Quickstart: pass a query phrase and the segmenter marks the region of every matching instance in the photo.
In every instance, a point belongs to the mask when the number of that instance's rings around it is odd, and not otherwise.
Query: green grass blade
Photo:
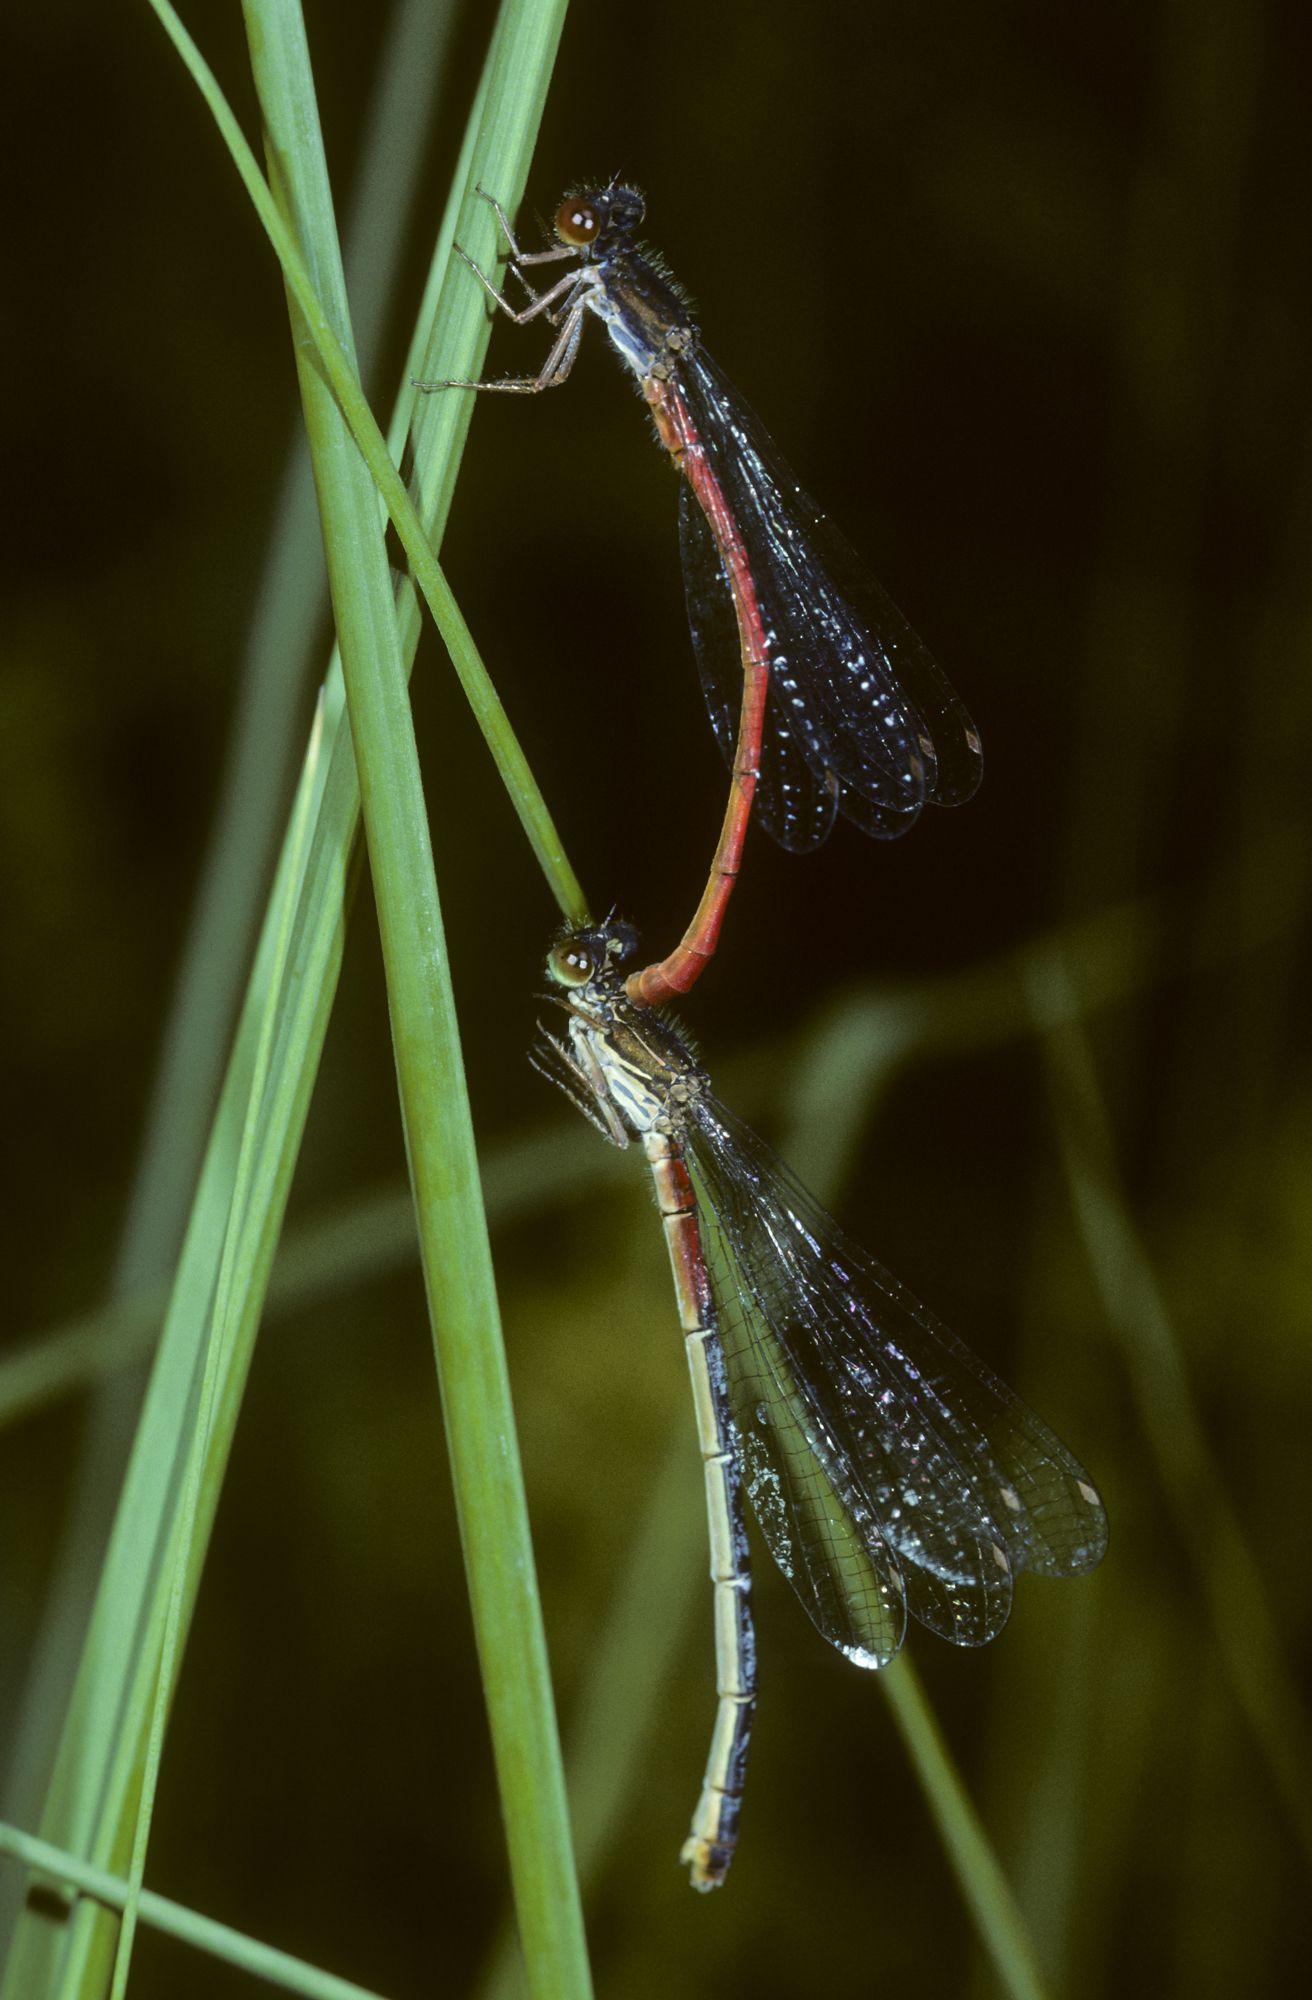
[[[159,1284],[152,1324],[159,1326],[167,1303],[163,1280],[176,1262],[277,848],[290,777],[303,744],[303,708],[327,604],[317,512],[308,455],[301,435],[288,455],[262,576],[252,591],[253,605],[220,794],[169,1010],[109,1291],[117,1302]],[[134,1383],[103,1385],[87,1415],[75,1492],[61,1540],[60,1560],[16,1710],[5,1787],[5,1810],[23,1824],[35,1821],[51,1767],[130,1443],[142,1392]],[[421,0],[404,0],[392,20],[371,107],[365,150],[347,234],[347,263],[362,303],[357,321],[363,373],[375,370],[407,218],[425,154],[424,135],[453,25],[452,14]],[[0,1887],[0,1936],[8,1936],[15,1916],[12,1877]]]
[[[170,1539],[202,1365],[202,1335],[211,1310],[231,1203],[233,1166],[246,1128],[255,1048],[274,973],[274,925],[266,923],[196,1200],[168,1319],[132,1458],[43,1820],[50,1838],[115,1869],[123,1866],[158,1654],[161,1555]],[[324,694],[322,751],[302,776],[302,794],[310,841],[303,871],[283,855],[274,903],[287,896],[294,910],[287,985],[273,995],[278,1026],[271,1068],[279,1080],[276,1101],[263,1108],[260,1153],[269,1202],[251,1225],[241,1312],[242,1342],[225,1369],[210,1452],[217,1466],[225,1457],[334,991],[349,887],[358,797],[340,681],[331,675]],[[516,114],[491,123],[501,155],[489,149],[487,116],[469,136],[465,157],[472,163],[481,145],[488,172],[522,181],[555,41],[540,9],[510,8],[494,40],[482,105],[504,101],[507,77],[537,77],[536,99],[518,89]],[[25,1916],[7,1970],[5,1992],[25,1999],[51,1991],[58,1964],[81,1994],[100,1990],[108,1929],[81,1910],[60,1932],[38,1913]],[[198,1522],[197,1550],[202,1553],[209,1520]]]
[[[342,884],[338,885],[336,924],[321,921],[317,898],[309,896],[294,840],[284,856],[252,983],[134,1446],[42,1821],[44,1836],[116,1873],[127,1865],[163,1634],[174,1589],[171,1561],[206,1365],[219,1271],[234,1218],[234,1168],[250,1132],[255,1135],[263,1200],[239,1215],[244,1234],[240,1338],[226,1349],[200,1483],[199,1510],[182,1618],[185,1627],[217,1498],[314,1072],[296,1059],[323,1030],[340,954]],[[115,1927],[100,1913],[83,1904],[59,1932],[39,1910],[24,1914],[6,1970],[5,1994],[95,1993],[104,1981]],[[328,775],[314,744],[302,780],[297,823],[314,824]],[[253,1093],[267,1020],[275,1037],[267,1064],[274,1086],[261,1102]],[[289,979],[278,979],[282,911],[294,911],[287,952]]]
[[[258,926],[270,859],[276,854],[289,770],[303,739],[304,690],[313,685],[311,651],[328,609],[318,514],[304,436],[298,433],[286,466],[262,576],[257,583],[225,775],[163,1052],[152,1111],[116,1268],[117,1288],[134,1289],[167,1269],[182,1235],[192,1173],[180,1171],[183,1160],[198,1162],[241,990],[241,978]],[[440,81],[454,24],[452,10],[432,7],[431,0],[403,0],[390,27],[366,131],[364,154],[345,232],[345,255],[363,378],[375,373],[404,242],[404,226],[419,179],[431,98]]]
[[[541,794],[435,556],[429,532],[398,473],[395,461],[361,390],[355,366],[286,220],[212,74],[166,0],[151,1],[207,102],[282,267],[284,278],[304,323],[300,337],[312,345],[355,444],[375,482],[406,553],[417,584],[447,646],[450,658],[521,823],[564,915],[573,923],[587,920],[587,906]],[[453,440],[462,435],[458,414],[447,419],[447,436]],[[555,10],[526,8],[524,12],[550,18]],[[496,157],[490,145],[474,149],[475,164],[484,150]]]
[[[382,2000],[374,1991],[320,1969],[151,1891],[143,1891],[138,1898],[141,1921],[256,1978],[311,2000]],[[60,1888],[73,1887],[114,1911],[123,1908],[131,1894],[127,1882],[15,1828],[0,1822],[0,1850],[21,1860],[31,1872],[52,1880]]]
[[[520,1930],[533,1991],[546,1995],[590,1992],[555,1718],[481,1192],[404,666],[391,613],[390,583],[375,490],[335,396],[300,344],[302,293],[296,283],[293,327],[321,508],[383,948],[404,1126],[474,1620],[505,1817]],[[296,0],[248,0],[252,57],[279,197],[307,254],[317,298],[327,303],[344,350],[349,334],[303,24]]]
[[[155,1615],[163,1620],[136,1808],[126,1897],[113,1968],[111,2000],[124,2000],[144,1878],[145,1857],[163,1748],[163,1740],[188,1609],[198,1587],[208,1534],[201,1524],[212,1519],[226,1466],[226,1445],[220,1457],[211,1455],[217,1409],[225,1371],[240,1351],[245,1284],[252,1261],[249,1225],[263,1214],[274,1189],[261,1183],[261,1130],[256,1120],[248,1120],[242,1134],[213,1310],[203,1343],[196,1417],[185,1442],[179,1512],[161,1564]],[[271,1075],[271,1056],[277,1028],[277,996],[286,981],[293,907],[288,896],[277,911],[274,975],[257,1045],[251,1095],[258,1106],[277,1098],[277,1078]],[[303,865],[306,824],[304,794],[293,832],[291,855],[293,879]],[[313,758],[319,732],[317,725],[310,749]]]
[[[910,1659],[904,1653],[881,1675],[881,1684],[939,1830],[962,1893],[1005,1991],[1016,2000],[1041,2000],[1045,1991],[1031,1940],[1017,1904],[945,1744]]]

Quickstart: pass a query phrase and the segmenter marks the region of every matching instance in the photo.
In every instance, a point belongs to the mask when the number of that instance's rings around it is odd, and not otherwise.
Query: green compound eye
[[[597,970],[596,952],[589,943],[577,937],[570,937],[553,947],[548,956],[547,969],[549,976],[559,985],[567,989],[574,989],[587,984]]]

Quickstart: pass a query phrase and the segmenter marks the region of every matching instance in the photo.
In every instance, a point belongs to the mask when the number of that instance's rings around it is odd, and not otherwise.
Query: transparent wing
[[[909,828],[925,802],[960,804],[977,789],[982,768],[979,739],[969,715],[928,651],[845,539],[810,499],[756,417],[706,355],[699,348],[684,358],[681,391],[741,533],[753,553],[753,574],[765,628],[771,636],[771,686],[777,694],[776,719],[822,787],[840,780],[839,810],[869,833],[890,838]],[[737,635],[728,584],[694,495],[681,488],[680,519],[693,639],[708,705],[722,746],[733,742],[741,680]]]
[[[739,1454],[742,1483],[770,1553],[821,1633],[857,1665],[879,1669],[896,1654],[906,1633],[907,1594],[902,1567],[867,1505],[855,1471],[800,1389],[790,1352],[740,1282],[731,1240],[721,1223],[696,1156],[688,1163],[700,1213],[704,1249],[726,1366],[734,1439]]]
[[[850,1532],[864,1536],[869,1565],[887,1590],[896,1578],[911,1615],[955,1644],[982,1644],[997,1634],[1010,1611],[1014,1571],[1066,1576],[1096,1565],[1106,1548],[1106,1519],[1093,1483],[1066,1448],[989,1369],[844,1234],[767,1147],[707,1093],[690,1108],[688,1148],[708,1240],[708,1258],[749,1489],[761,1482],[776,1520],[757,1515],[772,1551],[825,1636],[848,1651]],[[834,1557],[811,1525],[818,1485],[850,1526]],[[792,1463],[798,1452],[811,1455],[812,1468]]]
[[[731,592],[712,532],[689,484],[679,482],[679,529],[688,618],[701,682],[715,737],[730,771],[734,764],[743,687],[740,641]],[[772,678],[767,687],[761,767],[753,808],[756,818],[788,852],[811,852],[827,838],[835,819],[841,787],[825,760],[824,746],[792,731],[780,706],[780,695]]]

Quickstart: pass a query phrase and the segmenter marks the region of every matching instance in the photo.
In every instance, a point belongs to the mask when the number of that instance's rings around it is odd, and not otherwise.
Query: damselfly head
[[[554,944],[547,958],[547,972],[555,984],[569,991],[600,981],[617,980],[620,966],[637,950],[638,934],[634,927],[611,916],[602,924],[569,932]]]
[[[645,213],[645,202],[639,191],[631,187],[614,185],[601,189],[583,189],[566,197],[561,203],[555,216],[555,231],[561,241],[576,248],[585,249],[594,244],[603,234],[615,237],[629,234],[641,224]]]

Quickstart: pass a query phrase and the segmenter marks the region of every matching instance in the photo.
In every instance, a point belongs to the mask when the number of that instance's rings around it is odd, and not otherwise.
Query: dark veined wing
[[[1067,1576],[1094,1566],[1106,1551],[1106,1517],[1089,1477],[1057,1437],[975,1356],[843,1233],[761,1140],[707,1093],[689,1107],[688,1145],[747,1484],[770,1549],[825,1636],[850,1653],[849,1576],[858,1575],[858,1617],[863,1587],[850,1545],[854,1535],[865,1538],[869,1566],[886,1590],[897,1586],[916,1619],[956,1644],[982,1644],[997,1634],[1009,1615],[1015,1571]],[[827,1504],[842,1529],[828,1544],[813,1523]]]
[[[731,513],[753,554],[753,578],[770,646],[776,729],[783,727],[821,787],[840,781],[839,810],[869,833],[890,838],[909,828],[925,801],[957,805],[972,796],[983,770],[978,735],[964,707],[924,646],[849,544],[805,492],[758,420],[700,347],[684,357],[679,387]],[[680,494],[680,526],[695,652],[717,735],[731,758],[741,684],[738,638],[725,576],[695,497],[685,483]]]
[[[714,536],[691,487],[683,480],[679,490],[680,542],[687,608],[694,649],[714,735],[731,770],[734,763],[743,686],[740,641],[733,601]],[[777,842],[791,853],[814,851],[827,838],[835,818],[841,789],[836,776],[827,771],[821,746],[807,743],[804,733],[795,735],[779,705],[781,698],[772,676],[767,686],[761,766],[753,808],[755,816]]]

